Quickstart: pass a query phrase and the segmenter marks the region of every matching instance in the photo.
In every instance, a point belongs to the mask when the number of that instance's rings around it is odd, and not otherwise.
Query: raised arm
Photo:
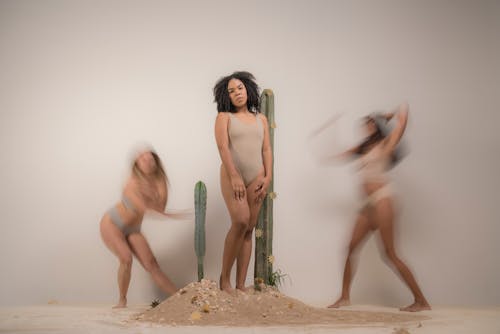
[[[238,200],[243,200],[245,193],[245,186],[242,178],[233,161],[229,148],[229,138],[228,134],[229,116],[226,112],[220,112],[217,116],[215,126],[215,136],[217,145],[222,162],[223,165],[230,177],[234,195],[234,198]]]
[[[397,119],[397,124],[385,140],[384,151],[391,154],[399,142],[405,131],[407,124],[408,119],[409,105],[406,103],[404,103],[399,106],[398,111],[394,115]]]

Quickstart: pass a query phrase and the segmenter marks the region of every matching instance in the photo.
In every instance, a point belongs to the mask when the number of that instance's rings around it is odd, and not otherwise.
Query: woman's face
[[[246,88],[242,81],[232,78],[228,83],[228,91],[231,102],[237,109],[243,107],[247,104],[247,93]]]
[[[154,158],[152,153],[148,151],[149,152],[144,152],[140,154],[136,160],[137,165],[139,169],[142,173],[147,175],[151,174],[155,172],[157,167],[156,162]]]

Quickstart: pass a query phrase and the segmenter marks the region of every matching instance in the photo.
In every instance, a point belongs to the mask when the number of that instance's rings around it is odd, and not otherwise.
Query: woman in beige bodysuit
[[[231,293],[230,275],[234,262],[237,261],[236,284],[236,289],[245,290],[245,283],[252,250],[252,237],[258,214],[272,177],[272,155],[267,120],[265,116],[259,113],[259,89],[252,74],[245,72],[236,72],[228,76],[221,78],[214,87],[214,95],[218,113],[215,126],[215,136],[222,163],[220,171],[221,188],[223,196],[231,218],[231,226],[225,239],[220,280],[220,289]]]
[[[146,271],[148,271],[156,284],[165,293],[171,295],[175,293],[177,289],[173,282],[169,279],[161,269],[147,241],[141,231],[142,222],[146,212],[152,211],[167,217],[175,217],[165,212],[168,196],[167,177],[159,156],[150,148],[146,148],[137,152],[133,161],[131,174],[123,191],[122,198],[119,202],[106,212],[100,223],[100,230],[103,241],[108,248],[119,259],[118,284],[120,296],[118,304],[114,307],[121,308],[127,306],[127,294],[130,281],[133,255],[137,258]]]
[[[412,312],[431,309],[410,270],[401,259],[397,256],[394,245],[393,229],[394,221],[394,214],[392,194],[389,181],[386,172],[393,161],[396,148],[405,130],[408,117],[408,104],[399,105],[398,112],[382,115],[386,122],[397,116],[397,125],[388,135],[384,135],[373,117],[365,117],[365,128],[368,137],[362,144],[341,154],[340,157],[358,157],[360,164],[359,169],[365,201],[359,214],[353,231],[352,238],[349,245],[347,258],[345,264],[341,297],[329,307],[334,308],[350,305],[350,287],[352,279],[352,256],[354,252],[370,231],[378,229],[382,240],[387,258],[395,267],[411,291],[414,297],[414,303],[400,310]]]

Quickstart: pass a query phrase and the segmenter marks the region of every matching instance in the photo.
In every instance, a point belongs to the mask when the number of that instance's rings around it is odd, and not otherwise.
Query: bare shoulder
[[[229,118],[229,112],[220,112],[217,114],[216,121],[227,121]]]
[[[268,120],[267,122],[267,117],[263,114],[262,113],[258,113],[259,120],[260,119],[263,123],[263,124],[267,126]]]

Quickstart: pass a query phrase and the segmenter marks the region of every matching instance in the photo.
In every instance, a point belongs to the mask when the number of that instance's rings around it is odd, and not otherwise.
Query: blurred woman
[[[367,137],[361,144],[337,156],[343,158],[357,158],[359,164],[359,175],[362,181],[362,191],[365,197],[363,206],[359,212],[348,249],[348,254],[345,264],[341,297],[329,308],[336,308],[341,306],[350,305],[350,288],[353,274],[352,265],[352,255],[370,231],[378,229],[388,260],[393,264],[412,293],[414,298],[414,303],[400,310],[412,312],[431,309],[429,305],[410,270],[398,256],[395,249],[393,232],[394,224],[394,197],[386,171],[399,159],[397,146],[404,133],[407,124],[409,108],[407,104],[401,104],[396,113],[391,113],[375,116],[368,116],[364,118],[364,127]],[[392,131],[384,134],[380,122],[387,122],[393,118],[397,118],[397,123]]]
[[[127,307],[127,293],[131,275],[132,258],[134,254],[146,271],[150,273],[153,280],[164,293],[171,295],[178,290],[170,279],[162,272],[151,250],[147,241],[141,231],[142,220],[146,211],[150,210],[164,214],[168,197],[167,176],[158,155],[153,150],[144,150],[139,153],[133,162],[131,174],[124,188],[121,200],[104,214],[100,224],[100,230],[103,241],[109,249],[119,259],[118,284],[120,296],[116,308]]]

